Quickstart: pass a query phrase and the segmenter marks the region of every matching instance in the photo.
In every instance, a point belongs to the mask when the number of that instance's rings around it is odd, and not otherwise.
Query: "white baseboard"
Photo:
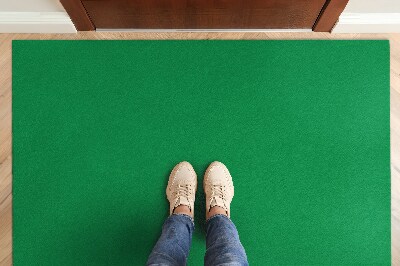
[[[0,33],[75,33],[77,32],[70,18],[66,12],[0,12]]]
[[[340,15],[338,22],[332,31],[332,33],[385,33],[400,32],[400,13],[345,13],[345,12]]]

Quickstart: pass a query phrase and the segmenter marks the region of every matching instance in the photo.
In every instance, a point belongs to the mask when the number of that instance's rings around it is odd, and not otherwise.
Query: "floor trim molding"
[[[379,33],[400,32],[400,13],[342,13],[337,23],[332,32],[333,33]]]
[[[0,12],[0,33],[75,33],[77,32],[70,18],[66,12]]]

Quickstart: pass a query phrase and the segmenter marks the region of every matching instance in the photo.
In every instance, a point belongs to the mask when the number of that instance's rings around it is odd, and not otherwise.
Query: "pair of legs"
[[[232,178],[226,166],[219,162],[213,162],[208,168],[205,174],[203,187],[206,195],[206,252],[204,260],[205,265],[248,265],[246,253],[239,239],[239,236],[235,226],[230,219],[230,206],[234,193]],[[170,205],[170,215],[164,223],[161,235],[148,258],[147,265],[186,265],[194,229],[194,206],[195,194],[197,186],[197,177],[192,166],[187,162],[180,162],[173,170],[170,175],[166,192]]]

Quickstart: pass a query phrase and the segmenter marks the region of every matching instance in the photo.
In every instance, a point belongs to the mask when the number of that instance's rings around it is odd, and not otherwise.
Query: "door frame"
[[[349,0],[326,0],[326,1],[319,14],[312,28],[313,32],[331,32],[337,21],[340,15],[343,11]],[[75,26],[78,31],[92,31],[96,30],[96,28],[83,4],[80,0],[59,0],[67,12]]]

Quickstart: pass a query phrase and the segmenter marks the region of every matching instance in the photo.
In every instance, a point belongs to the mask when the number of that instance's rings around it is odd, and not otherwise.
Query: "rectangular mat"
[[[312,265],[390,264],[390,162],[389,97],[389,41],[13,41],[13,85],[12,90],[13,120],[13,260],[15,265],[143,265],[161,232],[161,226],[169,211],[165,193],[168,175],[176,163],[186,160],[194,165],[200,185],[207,165],[215,159],[224,162],[231,169],[236,193],[230,208],[251,265]],[[188,265],[202,265],[205,248],[204,190],[199,186],[195,205],[196,227]]]

